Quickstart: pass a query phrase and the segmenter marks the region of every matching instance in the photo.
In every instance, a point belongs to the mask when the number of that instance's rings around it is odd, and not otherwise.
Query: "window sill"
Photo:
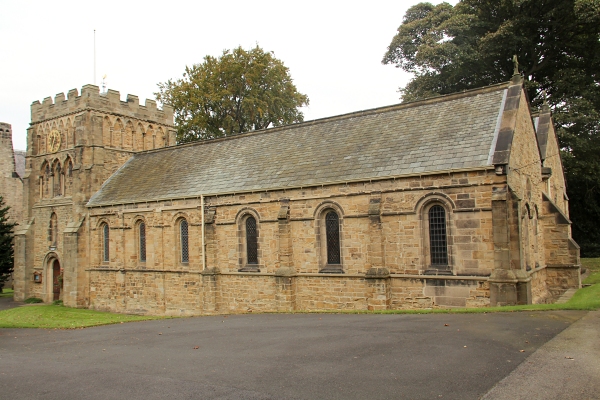
[[[238,268],[238,272],[260,272],[260,266],[257,264],[249,264],[239,269]]]
[[[424,275],[440,275],[449,276],[453,275],[452,267],[448,266],[429,266],[429,268],[428,269],[424,271]]]
[[[342,266],[343,265],[328,265],[319,270],[319,273],[330,274],[343,274],[344,272]]]

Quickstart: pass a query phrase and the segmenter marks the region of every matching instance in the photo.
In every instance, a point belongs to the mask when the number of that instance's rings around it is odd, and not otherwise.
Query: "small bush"
[[[43,303],[43,300],[39,298],[33,297],[31,297],[25,300],[26,305],[27,304]]]
[[[63,301],[61,300],[54,300],[52,304],[57,306],[61,306],[63,305]]]

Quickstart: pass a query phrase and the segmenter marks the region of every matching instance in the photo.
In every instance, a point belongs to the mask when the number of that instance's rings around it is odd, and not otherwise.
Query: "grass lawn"
[[[582,268],[586,268],[590,271],[590,275],[581,283],[588,284],[595,284],[600,283],[600,258],[581,258]]]
[[[2,294],[1,292],[0,294],[0,298],[12,298],[14,293],[14,292],[12,289],[8,288],[3,288]]]
[[[38,305],[34,306],[24,306],[6,310],[0,311],[0,328],[27,328],[70,329],[112,324],[135,321],[159,319],[166,317],[143,316],[120,314],[83,309],[70,308],[58,305]]]

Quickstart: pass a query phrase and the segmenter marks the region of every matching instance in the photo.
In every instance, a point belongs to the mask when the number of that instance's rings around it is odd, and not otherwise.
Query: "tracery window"
[[[189,263],[189,244],[188,227],[188,223],[186,219],[181,219],[179,226],[180,240],[180,245],[181,263]]]
[[[62,181],[61,166],[59,162],[56,162],[54,166],[52,174],[53,180],[53,196],[61,196],[62,194]]]
[[[142,262],[146,262],[146,229],[145,224],[144,222],[140,222],[138,226],[139,244],[139,261]]]
[[[446,210],[440,205],[434,205],[428,209],[428,217],[430,260],[432,266],[448,266],[448,249],[447,240],[446,217]]]
[[[258,235],[256,219],[250,215],[246,220],[245,224],[246,234],[246,256],[247,264],[258,264]]]
[[[109,228],[108,224],[104,223],[101,228],[102,236],[102,261],[107,262],[109,261],[109,255],[110,257],[109,248]]]
[[[72,194],[73,176],[73,164],[72,159],[68,158],[65,164],[64,178],[64,195],[67,196],[71,196]]]

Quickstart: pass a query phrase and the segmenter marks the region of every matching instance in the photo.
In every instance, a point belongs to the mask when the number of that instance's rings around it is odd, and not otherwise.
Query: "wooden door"
[[[60,294],[60,283],[59,279],[60,273],[60,265],[58,260],[55,260],[53,264],[53,300],[59,300]]]

